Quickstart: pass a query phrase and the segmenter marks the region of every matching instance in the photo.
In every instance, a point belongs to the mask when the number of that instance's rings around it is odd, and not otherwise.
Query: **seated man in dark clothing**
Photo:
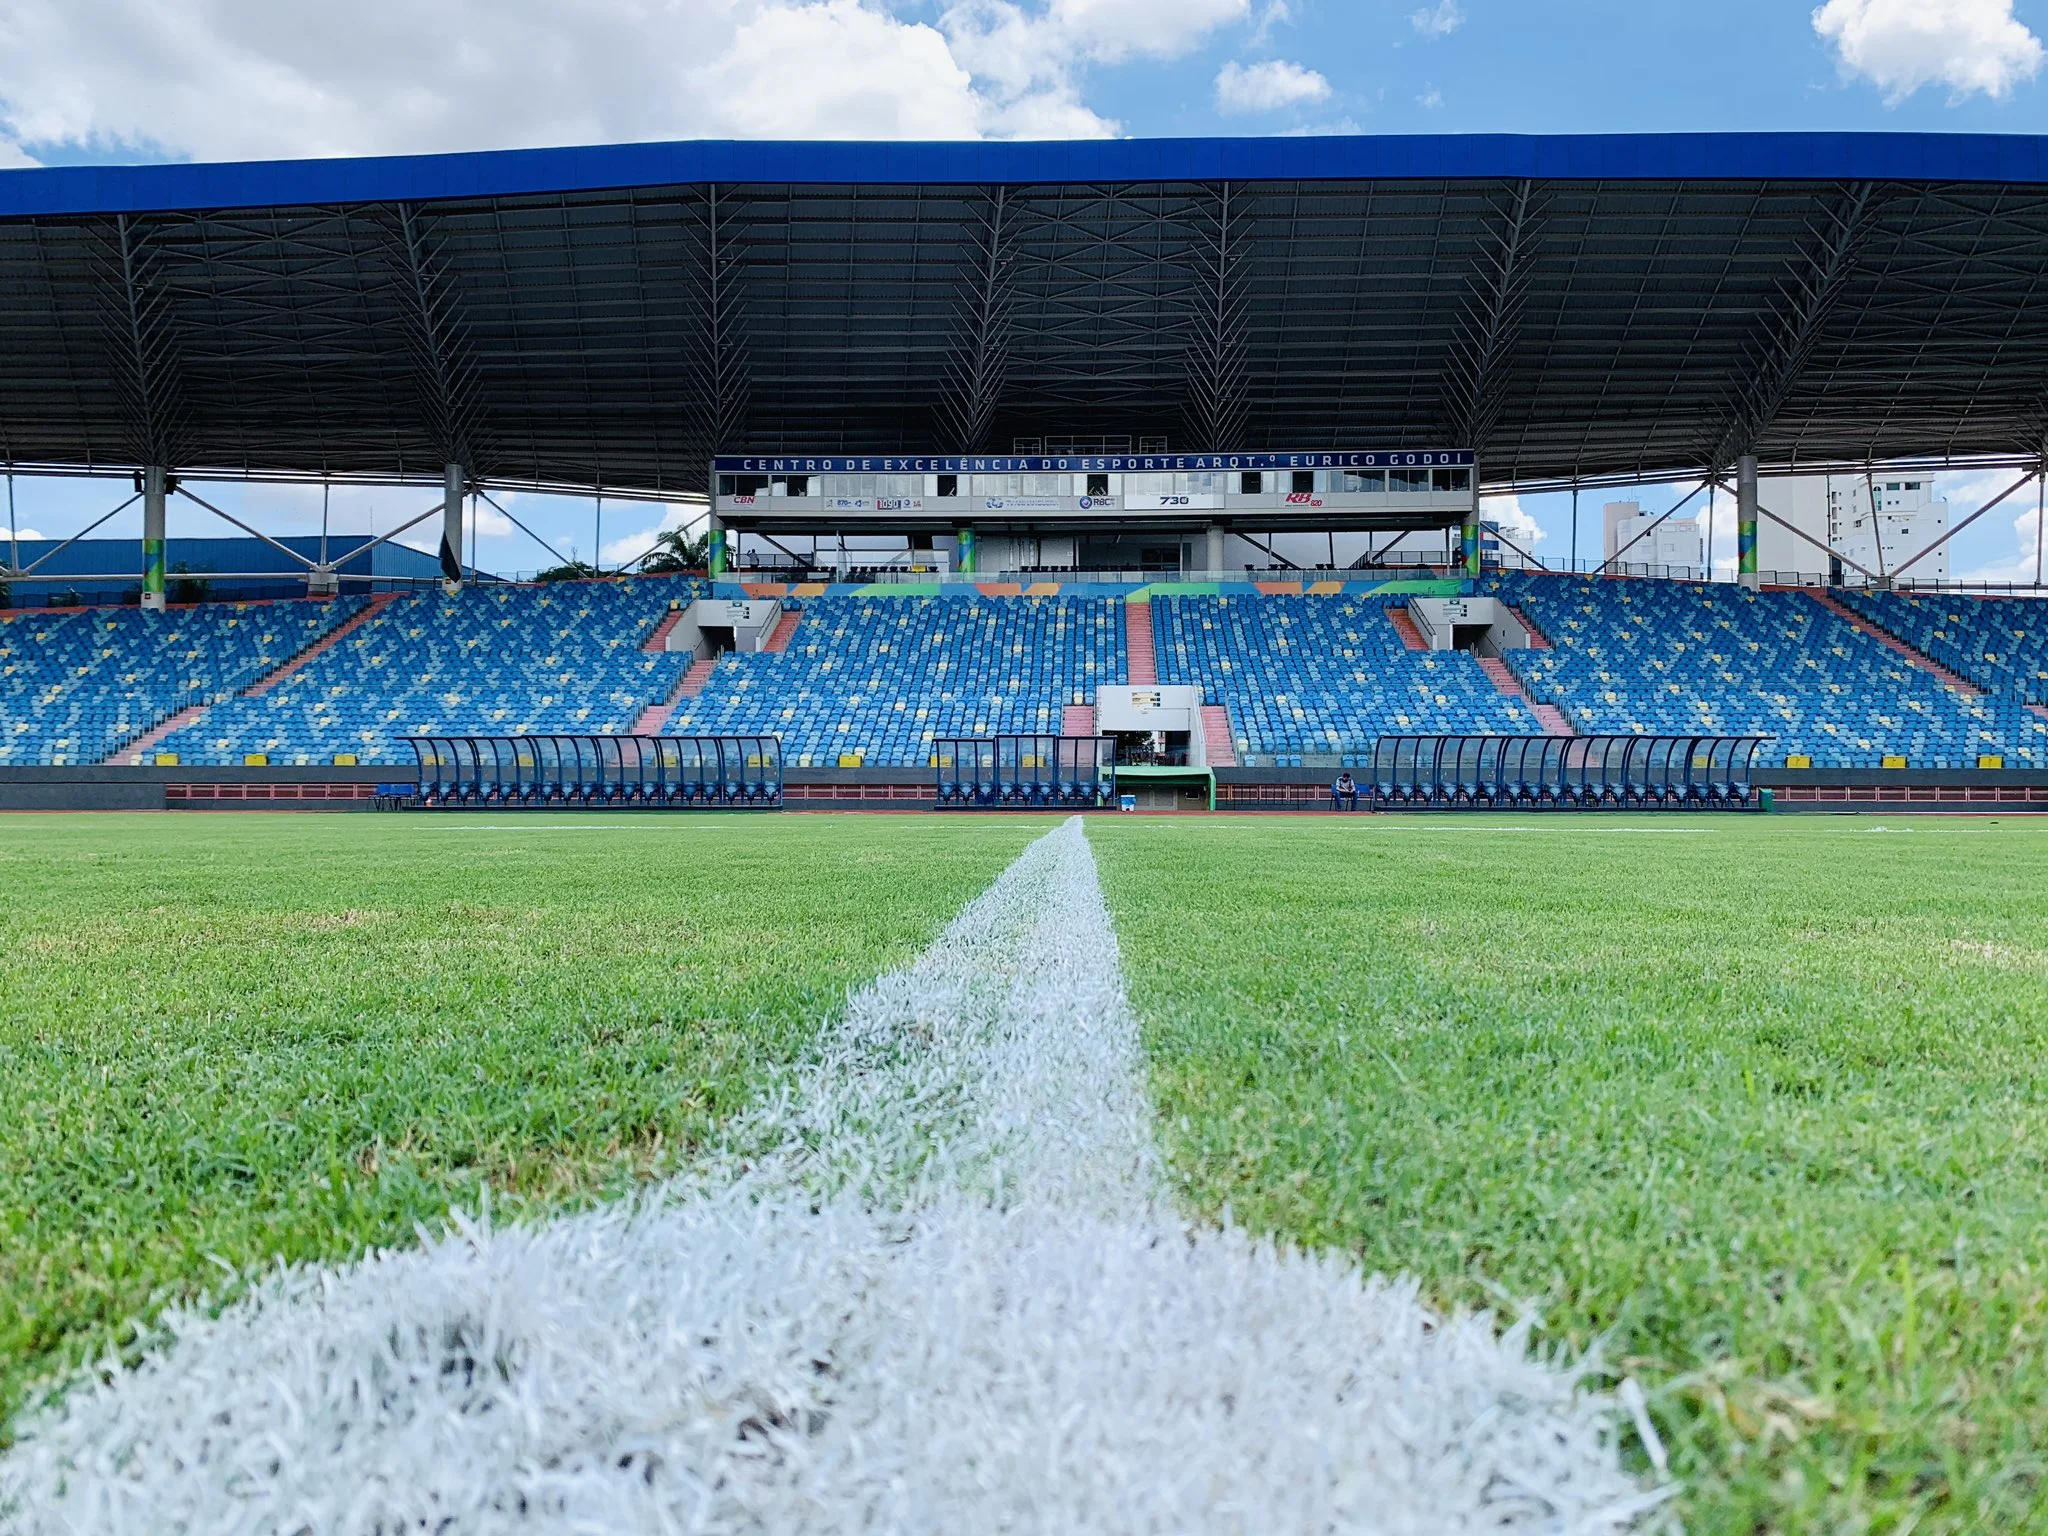
[[[1333,810],[1357,810],[1358,788],[1349,770],[1343,770],[1330,787]]]

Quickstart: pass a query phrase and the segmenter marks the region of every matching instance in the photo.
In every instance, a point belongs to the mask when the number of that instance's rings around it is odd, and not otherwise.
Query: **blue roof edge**
[[[1653,181],[1863,180],[2048,184],[2048,136],[1900,133],[1699,133],[1631,135],[1470,135],[1140,139],[1040,142],[693,141],[361,158],[132,166],[79,166],[0,171],[0,218],[440,200],[567,193],[703,183],[847,185],[1023,184],[1168,181],[1535,179]]]

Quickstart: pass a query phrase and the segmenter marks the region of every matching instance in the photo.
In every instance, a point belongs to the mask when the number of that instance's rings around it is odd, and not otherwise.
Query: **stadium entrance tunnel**
[[[1112,736],[1001,735],[975,738],[938,738],[932,743],[935,810],[1010,809],[1100,809],[1118,804],[1116,741]]]
[[[1408,735],[1378,738],[1359,789],[1362,809],[1610,809],[1739,810],[1763,808],[1750,780],[1756,754],[1768,738],[1755,736],[1630,735],[1589,737]]]
[[[624,735],[539,735],[506,737],[434,736],[408,738],[420,768],[418,784],[383,786],[378,804],[392,808],[453,809],[475,808],[782,809],[783,765],[779,736],[672,737]]]

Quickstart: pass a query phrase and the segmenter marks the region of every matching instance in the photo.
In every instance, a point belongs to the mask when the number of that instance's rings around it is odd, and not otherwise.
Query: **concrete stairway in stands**
[[[785,610],[780,615],[775,626],[763,648],[767,653],[781,653],[785,651],[802,618],[802,610]]]
[[[1562,711],[1553,705],[1536,700],[1501,659],[1494,657],[1475,657],[1481,667],[1500,694],[1521,701],[1535,716],[1548,736],[1573,736],[1578,734]]]
[[[1204,705],[1201,712],[1207,766],[1212,768],[1237,766],[1233,732],[1226,705]]]
[[[206,713],[208,705],[192,705],[178,711],[140,736],[118,748],[102,760],[106,764],[141,764],[152,756],[156,747],[171,734],[194,722]]]
[[[715,669],[716,658],[701,657],[693,662],[677,686],[674,697],[676,703],[685,698],[694,698],[699,696]]]
[[[367,606],[243,690],[240,697],[253,697],[261,695],[372,620],[401,593],[373,594]],[[130,741],[123,743],[101,760],[105,765],[132,765],[141,763],[169,735],[203,718],[211,705],[193,705],[185,708]]]
[[[1552,648],[1552,644],[1525,611],[1512,605],[1507,605],[1509,613],[1521,624],[1528,634],[1530,649],[1547,650]]]
[[[1404,607],[1388,609],[1389,619],[1406,648],[1411,651],[1425,651],[1430,648]]]
[[[401,595],[397,593],[372,594],[364,609],[243,691],[242,697],[257,697],[267,692],[280,682],[378,617],[384,609]]]
[[[1129,671],[1128,682],[1133,685],[1150,685],[1158,683],[1151,603],[1147,600],[1126,602],[1127,647]]]
[[[649,653],[666,653],[668,636],[683,620],[686,610],[677,607],[666,613],[643,644],[642,650]]]
[[[1092,736],[1096,734],[1096,709],[1093,705],[1070,704],[1063,707],[1061,733],[1065,736]]]
[[[644,736],[659,735],[683,699],[697,697],[716,664],[714,660],[701,658],[694,661],[662,700],[645,707],[635,721],[632,734]]]
[[[1862,633],[1877,640],[1915,666],[1933,675],[1949,687],[1966,697],[1980,697],[1985,691],[1910,645],[1875,622],[1838,601],[1823,590],[1803,589],[1818,603]]]

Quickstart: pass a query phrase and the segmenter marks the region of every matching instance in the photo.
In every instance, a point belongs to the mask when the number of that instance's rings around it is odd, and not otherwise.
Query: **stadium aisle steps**
[[[1233,730],[1226,705],[1217,704],[1202,706],[1201,717],[1205,743],[1207,767],[1237,767]]]
[[[694,660],[678,686],[676,699],[693,699],[701,695],[705,685],[710,679],[716,667],[716,658],[704,657]]]
[[[802,610],[786,610],[780,616],[763,649],[765,653],[778,654],[785,652],[802,618]]]
[[[1389,609],[1390,622],[1407,650],[1426,653],[1430,648],[1404,607]]]
[[[1125,610],[1128,662],[1128,682],[1133,685],[1150,685],[1158,683],[1155,649],[1152,606],[1149,599],[1126,602]]]
[[[1801,589],[1830,611],[1861,632],[1878,641],[1917,667],[1934,675],[1946,685],[1967,697],[1982,697],[1985,691],[1942,664],[1914,648],[1873,620],[1850,608],[1824,591],[1813,589]]]
[[[641,648],[648,653],[667,653],[667,637],[682,621],[685,616],[685,609],[675,608],[666,613]]]
[[[401,594],[395,593],[371,594],[368,604],[358,613],[243,691],[243,697],[258,697],[375,618],[380,611]]]
[[[1479,666],[1500,693],[1525,705],[1542,725],[1545,734],[1555,736],[1576,736],[1576,732],[1565,715],[1554,705],[1537,700],[1503,659],[1491,657],[1476,657]]]
[[[1529,648],[1536,650],[1548,650],[1553,648],[1549,639],[1522,608],[1514,605],[1508,605],[1508,611],[1525,629],[1529,638]]]
[[[209,705],[192,705],[179,711],[133,740],[115,749],[102,761],[108,765],[136,765],[152,754],[159,743],[174,732],[195,722],[205,714]]]
[[[1061,732],[1063,736],[1092,736],[1096,734],[1096,711],[1095,706],[1077,704],[1064,706],[1062,715]]]

